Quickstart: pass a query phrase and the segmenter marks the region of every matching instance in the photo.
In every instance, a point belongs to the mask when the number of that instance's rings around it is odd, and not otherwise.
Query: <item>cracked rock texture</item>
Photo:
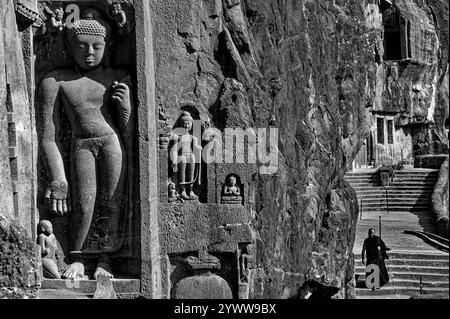
[[[447,68],[448,2],[435,0],[425,1],[401,0],[395,2],[412,22],[413,51],[417,59],[427,64],[383,62],[383,26],[378,1],[344,0],[329,1],[319,0],[180,0],[176,1],[156,0],[151,3],[154,13],[157,97],[158,106],[166,108],[168,117],[175,118],[183,101],[191,101],[201,105],[201,117],[209,116],[216,128],[237,127],[246,128],[279,127],[279,168],[275,175],[260,175],[255,181],[255,203],[252,211],[256,249],[256,262],[250,273],[250,298],[296,298],[307,280],[315,280],[323,285],[340,288],[333,298],[354,298],[353,265],[352,253],[358,210],[355,194],[342,177],[367,136],[373,120],[371,111],[377,108],[393,108],[402,112],[397,123],[406,126],[434,119],[437,134],[445,141],[444,121],[448,116],[448,73]],[[418,45],[424,38],[431,38],[424,47]]]
[[[36,288],[40,281],[40,277],[38,269],[38,257],[35,243],[29,238],[24,229],[19,226],[11,219],[4,217],[0,212],[0,299],[6,298],[9,299],[19,299],[33,297],[36,292]]]

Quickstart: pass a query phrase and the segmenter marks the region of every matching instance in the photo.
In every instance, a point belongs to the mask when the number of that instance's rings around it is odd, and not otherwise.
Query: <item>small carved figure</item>
[[[248,254],[242,254],[239,259],[240,263],[239,267],[240,271],[240,282],[244,283],[248,282],[249,269],[248,265],[248,261],[250,257]]]
[[[68,231],[71,263],[63,275],[66,279],[75,279],[84,276],[85,268],[81,253],[83,249],[88,250],[84,245],[88,236],[94,212],[94,208],[98,206],[98,211],[102,218],[102,231],[105,240],[95,244],[102,246],[93,248],[99,257],[94,277],[102,276],[113,277],[109,254],[120,249],[122,244],[120,232],[121,218],[126,201],[127,155],[130,149],[130,138],[133,126],[131,122],[132,102],[130,91],[130,78],[127,71],[107,66],[104,61],[108,51],[111,38],[111,29],[108,23],[100,18],[100,13],[94,9],[87,9],[82,15],[67,31],[67,37],[72,54],[76,63],[75,67],[52,71],[41,81],[39,94],[40,106],[39,139],[43,149],[48,166],[50,182],[45,192],[45,197],[50,201],[52,213],[63,215],[70,209],[68,204],[69,184],[66,177],[61,150],[62,121],[60,115],[63,110],[66,112],[72,132],[71,177],[72,203],[73,207]]]
[[[171,139],[175,141],[171,151],[172,168],[174,173],[178,173],[180,193],[181,198],[185,200],[195,200],[199,197],[193,192],[193,187],[196,182],[200,185],[201,176],[200,157],[202,148],[199,144],[197,137],[193,136],[191,133],[193,126],[193,118],[189,112],[184,111],[181,116],[182,125],[186,132],[186,133],[180,136],[173,132]]]
[[[58,268],[56,259],[57,243],[55,235],[53,233],[53,227],[51,222],[47,220],[41,220],[38,225],[38,243],[41,249],[42,261],[43,268],[44,272],[44,277],[54,279],[60,279],[60,276]]]
[[[239,186],[237,186],[237,180],[235,176],[231,175],[227,177],[226,183],[223,190],[222,197],[222,201],[223,203],[236,204],[240,204],[242,203],[242,199],[241,192]]]
[[[62,31],[65,25],[64,21],[63,23],[64,10],[62,8],[58,8],[53,11],[51,19],[51,26],[56,29],[60,31]]]
[[[123,28],[126,24],[127,23],[127,19],[125,11],[122,8],[120,3],[113,3],[113,7],[112,12],[114,19],[119,29]]]

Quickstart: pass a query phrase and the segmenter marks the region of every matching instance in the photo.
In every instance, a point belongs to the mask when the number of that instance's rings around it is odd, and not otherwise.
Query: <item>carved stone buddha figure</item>
[[[196,182],[200,184],[200,175],[201,169],[200,165],[201,147],[197,138],[191,134],[194,120],[189,112],[184,111],[180,117],[182,124],[182,132],[185,134],[176,134],[180,132],[180,128],[174,131],[172,138],[175,142],[171,150],[171,156],[173,172],[178,174],[180,197],[185,200],[195,200],[199,197],[193,192],[193,187]],[[197,165],[197,175],[195,174]]]
[[[237,184],[237,180],[235,176],[232,175],[227,177],[226,182],[223,189],[222,196],[222,202],[228,204],[241,204],[242,202],[242,198],[240,188]]]
[[[125,191],[127,166],[125,141],[131,130],[130,119],[132,107],[128,72],[110,67],[105,62],[111,38],[111,29],[108,23],[101,19],[100,13],[93,9],[87,9],[82,15],[67,31],[67,39],[74,59],[76,63],[75,67],[49,72],[42,81],[39,88],[40,109],[39,138],[46,160],[50,182],[45,192],[45,197],[49,202],[53,213],[63,215],[73,208],[69,216],[70,221],[68,230],[70,250],[69,254],[70,264],[63,277],[73,279],[84,276],[85,264],[82,254],[90,250],[84,246],[92,221],[95,207],[99,210],[103,222],[105,238],[101,248],[92,253],[98,255],[97,267],[94,275],[95,279],[100,275],[112,277],[110,254],[118,249],[120,219],[126,199]],[[61,114],[64,109],[72,132],[71,169],[71,181],[67,180],[61,152]],[[69,194],[71,189],[71,201]]]

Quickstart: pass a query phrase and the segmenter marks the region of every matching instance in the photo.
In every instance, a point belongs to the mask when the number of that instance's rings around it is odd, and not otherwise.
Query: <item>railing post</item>
[[[420,284],[419,285],[420,290],[420,294],[423,294],[423,279],[422,275],[419,275]]]
[[[362,217],[363,211],[363,200],[361,196],[360,201],[360,220],[363,220],[363,215]]]
[[[387,186],[385,186],[386,201],[387,207],[387,212],[389,215],[389,206],[388,191]]]
[[[381,220],[381,216],[379,216],[379,236],[381,239],[381,222],[382,224]]]

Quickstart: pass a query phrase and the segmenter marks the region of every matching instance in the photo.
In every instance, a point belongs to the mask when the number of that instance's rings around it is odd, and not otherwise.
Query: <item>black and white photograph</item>
[[[112,304],[141,303],[147,310],[162,306],[159,318],[207,318],[260,315],[264,318],[303,318],[300,308],[315,301],[348,307],[363,301],[366,309],[358,315],[372,312],[374,300],[419,303],[449,298],[449,0],[0,0],[0,296],[1,300],[64,300],[115,299]],[[286,315],[288,308],[298,315]]]

